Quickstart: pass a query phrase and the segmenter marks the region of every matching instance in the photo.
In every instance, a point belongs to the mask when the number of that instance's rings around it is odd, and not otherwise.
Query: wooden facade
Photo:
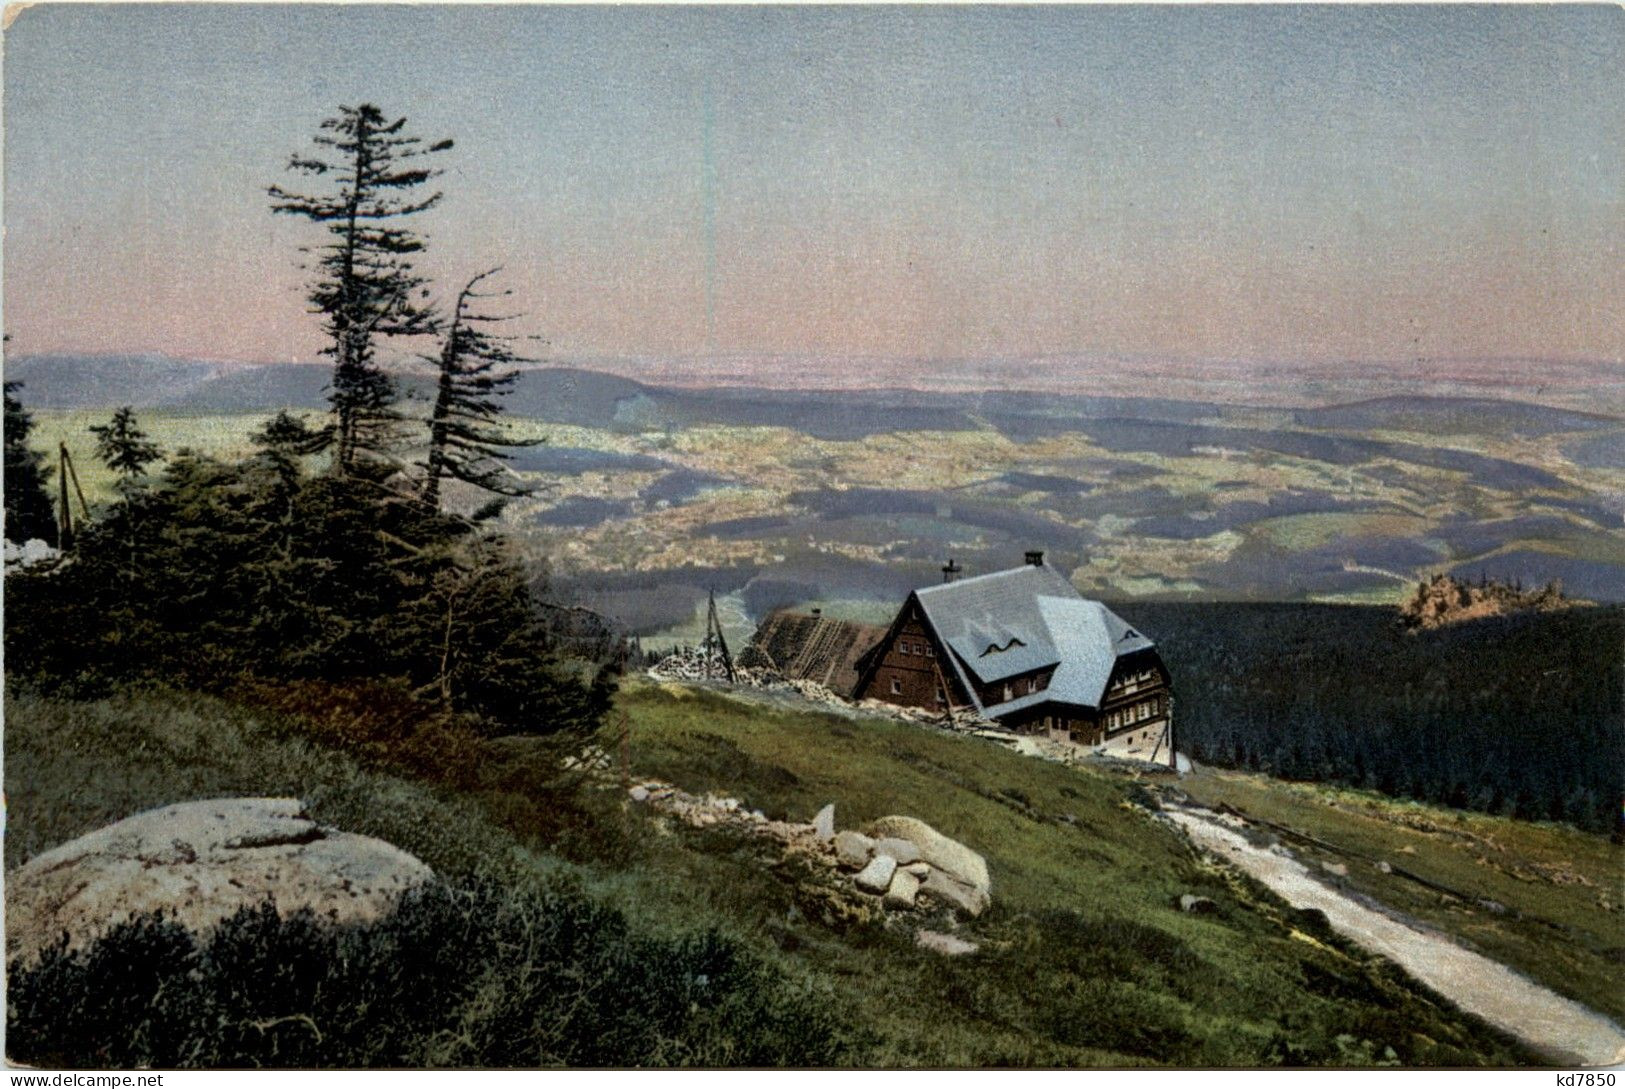
[[[1097,602],[1087,602],[1049,568],[997,572],[986,585],[961,592],[949,585],[911,593],[881,641],[858,661],[853,696],[935,711],[970,707],[1014,731],[1099,747],[1110,752],[1173,764],[1173,700],[1170,676],[1153,644]]]

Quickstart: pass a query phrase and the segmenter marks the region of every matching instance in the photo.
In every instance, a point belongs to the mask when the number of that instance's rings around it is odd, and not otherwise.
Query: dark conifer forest
[[[1177,747],[1200,762],[1267,772],[1288,779],[1323,781],[1531,820],[1561,820],[1596,832],[1617,830],[1625,781],[1625,666],[1618,651],[1625,642],[1625,609],[1588,607],[1486,618],[1421,633],[1405,631],[1394,608],[1338,605],[1214,603],[1210,604],[1124,604],[1116,608],[1156,639],[1174,677]]]

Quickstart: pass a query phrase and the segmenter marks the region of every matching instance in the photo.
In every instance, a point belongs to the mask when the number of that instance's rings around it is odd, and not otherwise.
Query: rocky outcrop
[[[1429,630],[1461,622],[1525,611],[1555,611],[1589,603],[1563,595],[1560,582],[1551,582],[1536,590],[1525,592],[1519,584],[1483,579],[1476,585],[1441,574],[1418,584],[1416,593],[1400,607],[1401,622],[1408,629]]]
[[[31,958],[66,934],[71,946],[81,945],[132,916],[158,911],[199,935],[242,908],[271,900],[284,916],[308,908],[319,918],[334,923],[367,922],[390,912],[401,893],[432,878],[431,870],[415,857],[383,841],[319,826],[307,816],[299,800],[282,798],[235,798],[181,803],[141,813],[78,838],[33,858],[6,876],[6,945],[8,958]]]

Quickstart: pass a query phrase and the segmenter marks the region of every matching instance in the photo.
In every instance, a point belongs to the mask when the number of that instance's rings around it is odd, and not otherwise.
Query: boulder
[[[961,881],[941,870],[931,868],[921,884],[920,892],[968,916],[975,917],[983,913],[990,904],[990,897],[988,893],[974,886]]]
[[[923,948],[947,956],[964,955],[977,952],[979,948],[978,944],[945,933],[928,930],[919,930],[916,935],[916,944]]]
[[[893,838],[907,841],[917,848],[920,859],[986,895],[992,890],[985,858],[963,845],[941,834],[922,821],[907,816],[885,816],[874,822],[869,829],[871,835],[879,839]]]
[[[835,810],[834,804],[832,803],[822,808],[814,817],[813,824],[814,831],[818,839],[826,842],[832,840],[835,834],[834,814]]]
[[[892,858],[901,865],[905,865],[917,862],[921,860],[919,848],[908,840],[892,837],[887,837],[875,841],[874,850],[876,854],[882,854]]]
[[[629,794],[632,801],[641,803],[648,801],[650,797],[650,793],[648,789],[642,786],[635,786],[630,789]]]
[[[307,816],[299,800],[283,798],[234,798],[182,803],[140,813],[38,855],[6,876],[6,944],[8,957],[32,958],[66,932],[70,946],[80,947],[128,917],[158,911],[200,936],[241,909],[272,900],[284,916],[308,907],[318,918],[334,923],[366,922],[389,913],[401,893],[432,878],[430,869],[413,856],[381,840],[321,827]]]
[[[1191,894],[1182,894],[1179,899],[1179,906],[1182,912],[1197,914],[1210,914],[1217,911],[1217,905],[1212,899]]]
[[[931,868],[929,864],[922,861],[910,863],[903,867],[905,869],[916,877],[923,879],[930,872]]]
[[[897,868],[895,860],[885,856],[876,856],[854,878],[854,883],[860,890],[878,895],[886,892],[889,888]]]
[[[920,879],[904,869],[897,869],[883,898],[883,907],[898,910],[908,910],[915,906],[916,897],[921,885]]]
[[[852,869],[860,869],[866,866],[874,849],[875,843],[870,837],[854,831],[844,830],[835,835],[833,840],[837,861],[841,866]]]

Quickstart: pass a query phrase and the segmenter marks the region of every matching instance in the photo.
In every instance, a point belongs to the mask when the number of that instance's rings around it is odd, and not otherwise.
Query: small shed
[[[883,638],[887,631],[886,627],[824,617],[817,612],[807,613],[779,609],[769,614],[739,656],[738,664],[743,667],[772,669],[791,679],[814,681],[845,697],[851,697],[858,679],[857,660]]]

